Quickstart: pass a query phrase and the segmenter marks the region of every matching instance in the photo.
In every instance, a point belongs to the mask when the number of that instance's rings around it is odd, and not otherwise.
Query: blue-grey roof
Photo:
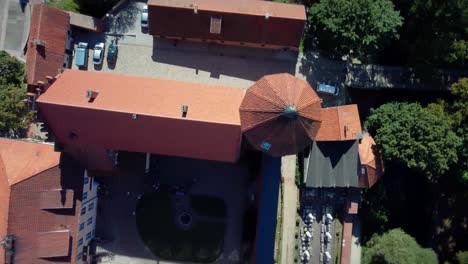
[[[281,175],[281,158],[277,158],[264,155],[263,158],[263,173],[260,181],[261,187],[260,198],[260,205],[258,214],[257,233],[256,246],[255,263],[274,263],[274,248],[277,219],[278,198],[279,190],[279,186]]]
[[[349,141],[318,142],[314,142],[309,152],[305,157],[304,164],[304,180],[307,187],[359,187],[359,155],[358,150],[359,140],[347,140]]]

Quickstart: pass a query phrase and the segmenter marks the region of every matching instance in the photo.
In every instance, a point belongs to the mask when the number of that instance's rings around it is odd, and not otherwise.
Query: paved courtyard
[[[107,186],[110,193],[108,197],[104,197],[99,199],[100,209],[97,220],[97,236],[112,241],[100,245],[99,252],[109,252],[112,257],[108,257],[105,263],[116,263],[137,264],[154,263],[158,260],[145,246],[138,234],[134,214],[135,208],[140,195],[146,192],[154,192],[154,183],[159,183],[161,187],[174,185],[189,186],[188,194],[199,194],[223,199],[226,205],[226,226],[223,252],[216,263],[240,263],[242,255],[242,240],[243,218],[249,193],[248,171],[238,165],[226,163],[170,157],[160,157],[152,155],[152,176],[148,176],[142,173],[144,169],[144,162],[139,162],[134,174],[124,170],[118,175],[101,179],[102,183]],[[171,263],[164,261],[160,261],[157,263]],[[195,177],[197,182],[192,184]]]

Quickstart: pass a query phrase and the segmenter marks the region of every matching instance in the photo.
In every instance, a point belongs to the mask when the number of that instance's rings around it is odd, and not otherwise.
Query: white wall
[[[88,177],[86,169],[85,171],[83,181],[83,194],[80,211],[80,222],[78,226],[79,234],[77,238],[77,248],[76,263],[86,263],[82,261],[83,247],[89,245],[92,239],[95,235],[96,220],[97,206],[98,201],[97,196],[97,191],[98,185],[92,177]]]

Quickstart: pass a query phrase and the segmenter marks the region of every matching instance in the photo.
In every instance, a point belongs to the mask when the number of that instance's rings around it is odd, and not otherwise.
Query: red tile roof
[[[57,139],[60,143],[76,145],[93,145],[108,149],[156,153],[160,154],[221,161],[234,161],[238,159],[241,138],[239,108],[244,93],[242,89],[229,87],[119,75],[104,73],[66,70],[37,101],[40,113],[46,120]],[[87,89],[99,92],[92,103],[86,96]],[[187,117],[182,117],[181,105],[188,105]]]
[[[357,134],[362,134],[362,129],[358,109],[356,103],[351,105],[345,105],[336,107],[324,108],[322,110],[322,123],[317,135],[316,140],[319,141],[338,141],[343,140],[356,139]]]
[[[361,162],[361,166],[365,168],[364,174],[360,175],[361,183],[359,184],[363,187],[369,188],[373,186],[384,173],[384,164],[381,153],[372,137],[368,135],[364,135],[360,141],[359,148],[359,157]]]
[[[29,39],[27,44],[26,65],[26,77],[27,83],[35,85],[39,81],[43,81],[46,76],[56,76],[63,67],[67,34],[69,27],[69,22],[70,18],[68,13],[41,3],[42,4],[33,4],[30,25]],[[45,47],[35,44],[35,40],[40,40],[45,42]]]
[[[198,11],[214,11],[224,13],[228,13],[259,16],[264,17],[267,12],[270,16],[270,18],[277,17],[302,20],[306,20],[305,8],[303,5],[280,3],[267,1],[249,0],[223,1],[215,0],[148,0],[148,6],[161,6],[193,10],[196,5]]]
[[[49,257],[61,257],[69,255],[70,245],[70,230],[59,230],[61,231],[46,232],[38,233],[37,240],[38,247],[37,250],[37,256],[44,258]]]
[[[321,105],[319,97],[306,81],[295,77],[290,74],[284,73],[264,76],[248,89],[240,107],[241,119],[241,127],[244,135],[252,146],[259,150],[264,152],[271,156],[280,156],[298,153],[308,146],[316,136],[321,123]],[[288,118],[285,114],[286,109],[297,112],[297,117],[292,118]],[[265,142],[270,145],[268,149],[264,149]]]
[[[13,185],[35,175],[58,165],[59,163],[60,153],[54,152],[54,148],[53,145],[47,144],[40,144],[18,140],[15,140],[0,138],[0,155],[3,161],[9,185]]]
[[[298,48],[306,20],[305,6],[301,5],[286,4],[267,1],[245,0],[228,1],[208,0],[150,0],[148,4],[149,8],[149,33],[158,36],[190,39],[222,41],[235,43],[271,45],[281,47],[287,47]],[[222,18],[221,31],[218,35],[210,32],[211,18]],[[195,6],[197,11],[195,15]]]

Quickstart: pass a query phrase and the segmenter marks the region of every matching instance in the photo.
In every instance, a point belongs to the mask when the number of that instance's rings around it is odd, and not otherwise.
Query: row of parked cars
[[[86,67],[88,63],[88,43],[84,42],[79,42],[76,48],[75,53],[75,62],[76,66],[81,67]],[[94,46],[92,60],[93,58],[93,64],[97,65],[101,65],[103,62],[106,46],[105,48],[105,43],[101,42],[102,43],[98,43]],[[115,64],[117,59],[118,51],[118,46],[113,43],[109,45],[107,53],[107,60],[108,64]]]

